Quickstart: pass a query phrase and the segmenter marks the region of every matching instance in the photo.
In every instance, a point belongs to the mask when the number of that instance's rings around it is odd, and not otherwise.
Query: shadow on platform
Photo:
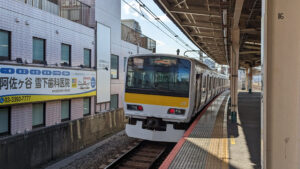
[[[242,129],[249,152],[251,162],[253,163],[253,168],[256,169],[260,169],[260,162],[261,156],[260,152],[261,148],[260,139],[261,135],[260,134],[260,119],[261,115],[260,111],[261,105],[260,106],[261,97],[261,93],[257,92],[250,94],[247,92],[240,92],[238,95],[238,115],[240,120],[240,124],[238,123],[231,123],[229,119],[228,122],[228,136],[232,136],[236,138],[240,137],[241,132],[240,134],[238,130],[239,125]]]

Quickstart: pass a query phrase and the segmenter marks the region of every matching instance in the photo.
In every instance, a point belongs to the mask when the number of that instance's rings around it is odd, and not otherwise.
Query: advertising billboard
[[[24,103],[62,99],[74,98],[78,97],[95,96],[96,94],[96,71],[75,70],[65,69],[49,68],[21,66],[5,65],[0,65],[0,105],[6,105]]]
[[[111,58],[111,32],[110,27],[108,27],[102,24],[98,23],[97,24],[97,74],[97,103],[109,102],[110,100],[110,82],[111,70],[110,66]]]

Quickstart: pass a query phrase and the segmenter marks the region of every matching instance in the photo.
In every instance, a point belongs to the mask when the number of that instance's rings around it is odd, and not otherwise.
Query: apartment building
[[[123,32],[124,27],[121,23],[121,0],[81,0],[0,0],[0,127],[0,135],[12,135],[80,118],[104,111],[123,107],[122,102],[124,86],[125,63],[128,56],[138,53],[150,53],[155,51],[155,41],[138,33],[131,31]],[[98,72],[103,55],[99,49],[103,46],[109,46],[109,61],[106,61],[110,79],[101,78],[102,74]],[[110,30],[109,41],[101,39],[102,35],[101,25]],[[102,84],[109,85],[107,91],[100,90]],[[99,101],[99,96],[109,93],[105,100]],[[134,34],[133,38],[128,39],[124,38],[130,36]]]

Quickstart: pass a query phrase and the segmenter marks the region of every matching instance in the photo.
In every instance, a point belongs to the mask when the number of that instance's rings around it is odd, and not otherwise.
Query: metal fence
[[[154,52],[156,51],[156,41],[138,32],[123,24],[121,26],[121,30],[122,34],[121,35],[121,39],[128,42],[136,45],[146,49],[151,50]]]
[[[48,12],[62,17],[75,22],[82,24],[89,27],[90,6],[84,4],[77,0],[17,0],[32,6]]]

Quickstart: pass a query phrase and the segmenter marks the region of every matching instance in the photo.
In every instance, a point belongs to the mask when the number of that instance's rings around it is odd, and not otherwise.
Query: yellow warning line
[[[223,164],[222,162],[223,166],[222,164],[222,169],[228,169],[229,167],[229,161],[228,146],[228,140],[229,139],[225,138],[223,140]]]
[[[226,113],[227,108],[227,104],[221,106],[219,111],[225,110],[223,111],[225,112],[218,112],[218,114],[216,118],[215,125],[211,136],[210,141],[208,148],[208,154],[209,154],[206,158],[206,164],[205,169],[228,169],[229,167],[229,147],[228,143],[229,141],[227,131],[227,111]]]
[[[229,148],[228,141],[227,124],[227,109],[228,111],[227,105],[229,104],[227,104],[229,100],[229,97],[227,97],[227,102],[226,100],[225,106],[223,120],[223,146],[222,144],[223,148],[223,158],[222,169],[229,169]]]
[[[230,136],[231,144],[235,144],[235,139],[233,135]]]

